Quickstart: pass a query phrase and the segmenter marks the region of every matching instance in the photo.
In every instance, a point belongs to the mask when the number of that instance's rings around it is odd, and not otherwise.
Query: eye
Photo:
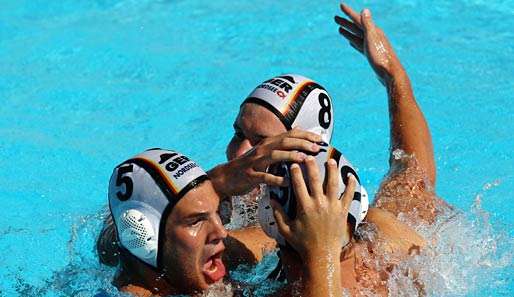
[[[240,131],[235,131],[234,135],[238,138],[240,139],[244,139],[245,137],[245,135]]]
[[[204,220],[203,218],[200,218],[196,219],[189,223],[189,226],[192,227],[199,227]]]
[[[235,124],[233,126],[234,130],[234,134],[237,138],[241,139],[245,139],[245,136],[241,129]]]
[[[255,146],[256,145],[262,141],[265,137],[261,136],[256,136],[252,144]]]

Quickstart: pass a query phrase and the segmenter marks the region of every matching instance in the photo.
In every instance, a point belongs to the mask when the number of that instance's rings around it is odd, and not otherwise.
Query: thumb
[[[363,25],[365,31],[367,31],[372,30],[374,25],[371,16],[371,11],[368,9],[364,9],[361,13],[361,22]]]

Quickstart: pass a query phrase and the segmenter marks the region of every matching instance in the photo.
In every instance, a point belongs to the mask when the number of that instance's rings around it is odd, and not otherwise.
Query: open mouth
[[[202,268],[202,272],[206,279],[207,283],[211,284],[216,282],[220,280],[224,277],[226,273],[226,269],[223,263],[221,258],[222,252],[219,252],[208,258],[206,262],[204,263]]]

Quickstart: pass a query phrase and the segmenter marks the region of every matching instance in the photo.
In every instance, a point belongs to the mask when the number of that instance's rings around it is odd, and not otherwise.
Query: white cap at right
[[[331,99],[328,93],[321,85],[310,79],[300,75],[294,74],[285,74],[265,81],[255,88],[245,100],[243,104],[248,103],[252,103],[260,105],[273,112],[282,122],[288,131],[289,130],[296,127],[322,135],[323,141],[330,143],[333,130],[333,109]]]

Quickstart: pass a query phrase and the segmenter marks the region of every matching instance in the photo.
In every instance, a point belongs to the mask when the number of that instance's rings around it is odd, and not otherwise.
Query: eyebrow
[[[194,213],[189,215],[185,217],[184,216],[184,220],[190,220],[200,218],[205,218],[209,217],[209,212],[200,212],[198,213]]]
[[[235,121],[233,124],[233,126],[234,130],[239,132],[243,132],[242,128],[240,126],[239,127]],[[259,133],[255,133],[254,136],[257,138],[263,139],[271,136],[267,136]]]
[[[269,137],[269,136],[259,134],[255,134],[256,137],[262,139]]]

